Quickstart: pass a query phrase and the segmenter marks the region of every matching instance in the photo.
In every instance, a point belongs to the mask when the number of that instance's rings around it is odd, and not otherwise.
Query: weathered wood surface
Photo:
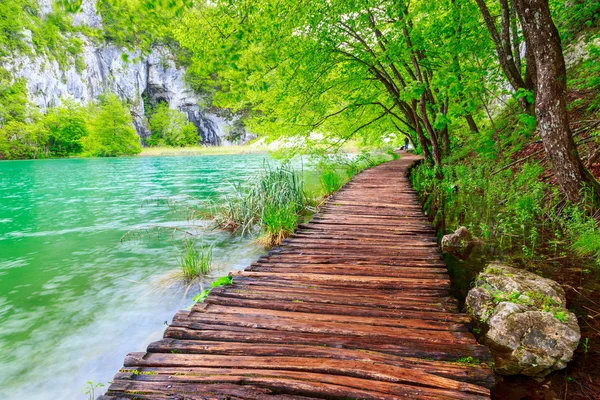
[[[406,177],[407,168],[417,159],[408,154],[401,159],[362,172],[333,197],[310,223],[302,225],[292,237],[237,275],[232,285],[213,289],[204,303],[195,305],[191,310],[177,313],[161,341],[150,344],[146,352],[129,354],[103,399],[305,399],[324,398],[387,399],[407,398],[424,399],[486,399],[495,380],[486,363],[491,359],[488,350],[476,342],[469,330],[469,318],[457,312],[457,303],[450,295],[450,282],[430,225],[420,208],[417,198]],[[457,363],[464,356],[481,360],[481,364]]]

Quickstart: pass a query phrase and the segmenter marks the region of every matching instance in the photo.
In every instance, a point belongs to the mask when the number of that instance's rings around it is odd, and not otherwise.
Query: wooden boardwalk
[[[235,277],[232,285],[213,289],[205,302],[176,314],[163,339],[149,345],[147,352],[129,354],[103,399],[305,399],[322,398],[351,399],[488,399],[494,382],[492,373],[486,364],[475,365],[455,362],[467,356],[486,362],[490,360],[488,350],[477,343],[468,329],[469,317],[457,312],[457,303],[449,294],[450,282],[430,224],[424,215],[406,176],[407,169],[417,158],[413,156],[407,156],[360,173],[328,202],[320,214],[309,223],[301,226],[293,237]]]

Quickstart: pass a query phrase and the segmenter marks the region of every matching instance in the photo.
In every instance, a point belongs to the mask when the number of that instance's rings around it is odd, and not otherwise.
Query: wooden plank
[[[380,296],[356,300],[360,294],[341,293],[336,289],[337,293],[329,294],[333,291],[317,290],[306,288],[292,288],[294,289],[272,287],[268,289],[241,287],[236,284],[236,289],[226,288],[216,288],[211,291],[208,300],[215,298],[233,298],[255,300],[263,304],[270,304],[274,301],[289,301],[297,303],[328,304],[342,306],[347,308],[358,304],[362,307],[368,307],[377,308],[383,311],[392,310],[410,310],[436,312],[451,311],[456,311],[457,304],[456,300],[449,297],[433,296],[404,297],[388,296]]]
[[[292,319],[298,321],[329,322],[336,322],[350,324],[362,324],[372,326],[380,326],[435,330],[445,330],[463,332],[468,330],[463,321],[459,323],[450,320],[419,318],[421,313],[414,313],[411,318],[405,313],[401,316],[395,315],[359,316],[347,314],[343,315],[324,313],[318,313],[272,309],[267,307],[261,308],[239,307],[232,305],[226,305],[210,303],[201,309],[193,307],[189,317],[194,320],[196,312],[218,314],[231,314],[238,315],[245,319],[251,316],[264,317],[273,317],[285,319]]]
[[[425,286],[433,288],[446,287],[449,285],[449,280],[441,278],[425,279],[427,278],[403,278],[371,276],[359,276],[338,274],[334,275],[302,273],[261,272],[247,271],[243,271],[235,276],[239,276],[253,278],[265,278],[268,280],[289,280],[297,282],[321,282],[333,285],[351,283],[358,284],[363,287],[367,287],[396,289],[406,287],[416,287],[420,288]]]
[[[319,346],[381,352],[400,356],[452,361],[467,357],[471,357],[486,362],[490,361],[489,351],[483,346],[470,343],[455,343],[450,346],[446,343],[435,343],[419,340],[403,339],[395,338],[396,341],[391,341],[389,337],[349,336],[330,334],[317,334],[291,331],[280,331],[252,328],[213,324],[188,324],[188,326],[180,326],[172,325],[165,331],[165,338],[193,340],[209,340],[272,344],[293,344]]]
[[[397,356],[388,354],[370,351],[369,352],[338,348],[299,345],[246,343],[191,340],[163,339],[149,345],[148,352],[159,353],[211,354],[262,357],[283,356],[290,357],[295,356],[351,360],[356,360],[374,363],[387,364],[409,368],[418,368],[437,375],[489,388],[493,387],[493,380],[487,365],[476,365],[452,363]]]
[[[235,368],[241,366],[248,376],[252,375],[258,370],[269,371],[272,376],[283,376],[285,371],[297,371],[326,374],[320,377],[305,380],[326,382],[325,376],[345,376],[344,380],[335,383],[364,389],[366,382],[361,382],[360,386],[349,385],[347,377],[377,380],[379,386],[382,382],[405,383],[417,384],[424,388],[435,388],[480,394],[489,394],[489,389],[469,383],[461,382],[429,373],[421,369],[401,367],[389,364],[386,365],[358,360],[351,360],[294,356],[289,357],[279,356],[260,357],[256,356],[235,356],[203,354],[131,353],[125,359],[125,368],[132,367],[161,367],[173,368],[182,367],[189,371],[199,367],[216,368]],[[212,369],[212,374],[219,374],[218,370]],[[397,390],[401,390],[401,386],[392,385]],[[211,370],[205,371],[209,375]]]
[[[316,304],[308,298],[306,302],[295,298],[292,300],[285,300],[270,298],[268,302],[264,301],[266,299],[254,300],[250,300],[241,298],[223,297],[211,295],[204,303],[224,306],[258,308],[265,310],[277,310],[299,312],[303,312],[341,316],[365,316],[377,318],[408,318],[425,320],[442,321],[466,324],[470,324],[470,319],[467,315],[432,311],[431,309],[439,310],[436,308],[425,309],[425,305],[420,305],[420,309],[414,310],[408,309],[369,307],[362,304],[359,306],[354,305],[326,304]]]

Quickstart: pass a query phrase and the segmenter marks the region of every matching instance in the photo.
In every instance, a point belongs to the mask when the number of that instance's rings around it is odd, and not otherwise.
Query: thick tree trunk
[[[571,201],[579,201],[582,197],[581,189],[584,182],[591,184],[597,190],[598,184],[585,169],[579,155],[570,129],[567,111],[566,88],[566,69],[559,35],[551,16],[548,0],[515,0],[527,47],[531,51],[530,58],[535,58],[536,76],[536,88],[535,113],[540,133],[546,153],[552,165],[553,170],[562,188]]]

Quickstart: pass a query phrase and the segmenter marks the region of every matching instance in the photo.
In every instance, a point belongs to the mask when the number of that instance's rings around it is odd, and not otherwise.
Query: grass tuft
[[[213,253],[213,247],[201,243],[200,248],[199,248],[194,240],[189,238],[184,240],[183,248],[179,250],[179,263],[184,279],[189,282],[195,279],[207,276],[213,269]]]

